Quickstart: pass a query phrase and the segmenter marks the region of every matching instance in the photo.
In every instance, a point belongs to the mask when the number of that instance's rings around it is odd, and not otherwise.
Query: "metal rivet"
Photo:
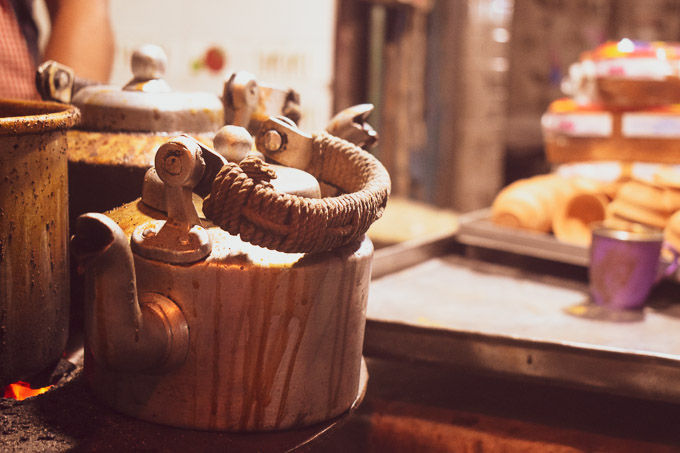
[[[283,141],[281,136],[278,131],[274,130],[268,130],[263,137],[263,143],[266,149],[271,152],[279,151],[282,145]]]
[[[70,81],[70,77],[68,73],[65,71],[61,70],[57,72],[54,82],[57,89],[63,88],[67,86],[68,85]]]
[[[181,159],[176,156],[168,156],[164,161],[164,169],[168,174],[173,175],[179,175],[182,169],[182,164]]]

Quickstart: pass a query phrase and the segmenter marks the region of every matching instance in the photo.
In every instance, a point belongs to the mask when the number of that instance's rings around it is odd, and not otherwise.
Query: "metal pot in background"
[[[76,107],[50,102],[0,100],[0,386],[33,376],[58,360],[66,344],[68,333],[69,301],[67,141],[65,132],[79,122],[79,113]]]
[[[286,115],[295,121],[299,120],[299,96],[292,90],[281,90],[258,83],[253,76],[243,71],[233,74],[225,83],[223,93],[174,91],[164,79],[167,60],[164,50],[154,45],[145,45],[134,52],[131,59],[132,80],[123,87],[94,83],[80,78],[69,68],[51,60],[42,64],[36,73],[36,85],[43,99],[73,104],[81,110],[82,121],[78,128],[68,133],[69,157],[70,218],[72,225],[78,215],[87,212],[103,212],[131,201],[140,195],[145,172],[152,166],[156,150],[172,135],[187,134],[211,147],[214,135],[226,123],[246,127],[253,133],[259,126],[259,122],[271,115]]]
[[[36,82],[43,99],[70,103],[80,109],[82,117],[79,127],[68,134],[69,149],[68,158],[69,167],[70,217],[72,221],[81,213],[93,211],[102,212],[132,200],[138,196],[145,172],[152,165],[155,149],[167,139],[167,133],[188,133],[200,140],[209,141],[223,123],[223,106],[217,95],[209,93],[187,93],[172,91],[163,78],[167,59],[159,47],[147,46],[133,54],[131,63],[133,78],[125,87],[93,83],[78,78],[71,69],[56,62],[45,62],[38,70]]]

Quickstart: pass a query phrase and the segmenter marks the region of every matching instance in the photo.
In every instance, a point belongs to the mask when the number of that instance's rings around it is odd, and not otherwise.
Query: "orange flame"
[[[21,400],[47,392],[52,386],[49,386],[37,389],[32,389],[28,383],[21,381],[16,381],[18,382],[8,385],[4,390],[4,398],[12,398],[17,400]]]

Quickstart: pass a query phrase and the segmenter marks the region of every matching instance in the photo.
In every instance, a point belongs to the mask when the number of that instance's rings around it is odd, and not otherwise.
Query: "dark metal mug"
[[[675,253],[670,263],[661,263],[661,251],[663,247],[663,230],[638,226],[628,229],[608,226],[604,223],[595,223],[592,229],[592,241],[590,250],[589,287],[591,299],[594,304],[613,310],[641,310],[653,286],[663,278],[672,274],[678,268],[678,257]]]
[[[59,359],[67,341],[69,314],[68,225],[67,220],[68,196],[67,176],[66,131],[80,120],[77,108],[56,103],[0,99],[0,386],[33,376]]]

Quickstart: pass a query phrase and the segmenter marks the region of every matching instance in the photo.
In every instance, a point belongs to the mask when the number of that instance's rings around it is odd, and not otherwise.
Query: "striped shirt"
[[[11,4],[9,0],[0,0],[0,98],[39,99],[35,84],[35,64]]]

